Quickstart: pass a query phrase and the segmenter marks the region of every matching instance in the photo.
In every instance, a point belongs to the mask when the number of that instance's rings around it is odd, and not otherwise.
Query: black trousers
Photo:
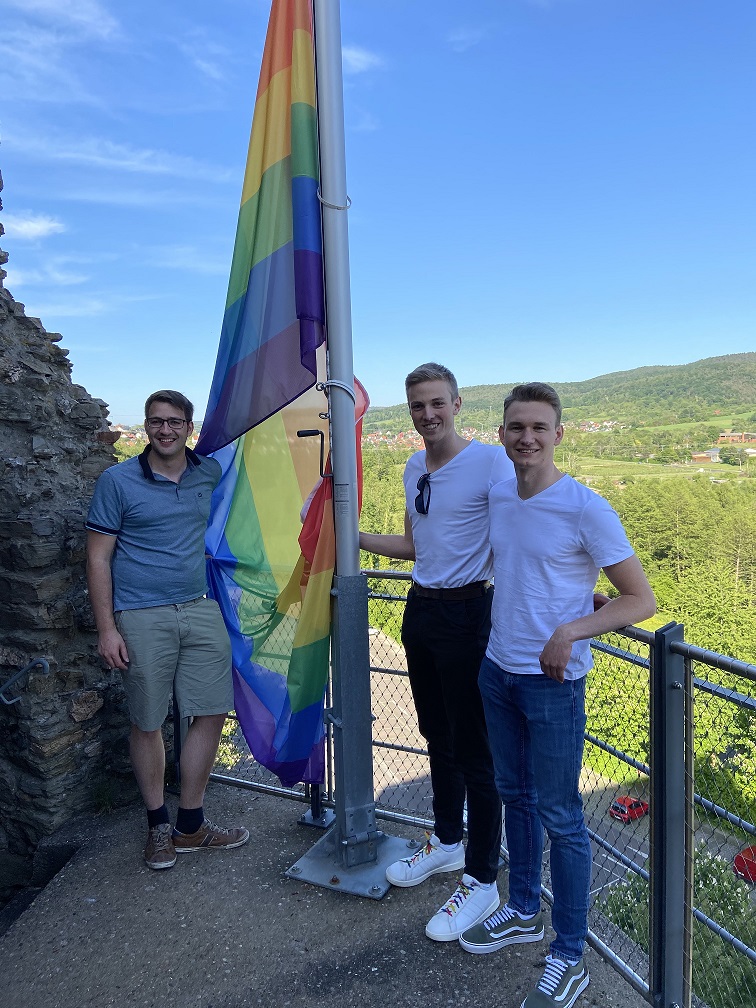
[[[442,843],[453,844],[462,840],[464,803],[467,798],[468,836],[464,870],[483,884],[496,880],[501,839],[502,805],[495,786],[493,762],[489,747],[483,707],[477,681],[490,630],[490,616],[493,587],[486,594],[469,600],[442,600],[421,598],[410,588],[402,628],[402,636],[420,732],[426,740],[429,754],[436,835]]]

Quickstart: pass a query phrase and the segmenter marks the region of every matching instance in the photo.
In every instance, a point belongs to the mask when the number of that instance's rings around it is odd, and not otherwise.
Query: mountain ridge
[[[648,425],[704,422],[719,413],[756,409],[756,351],[717,356],[679,365],[651,365],[629,370],[613,372],[577,382],[550,382],[562,398],[566,420],[574,422],[609,417],[617,421]],[[463,424],[477,414],[500,410],[505,396],[517,382],[462,387],[459,391],[463,401],[462,416]],[[408,419],[406,403],[388,407],[371,407],[365,418],[366,431],[380,429],[381,422],[406,423]]]

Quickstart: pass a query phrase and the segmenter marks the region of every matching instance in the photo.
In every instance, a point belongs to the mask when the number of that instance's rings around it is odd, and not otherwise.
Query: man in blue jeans
[[[571,1008],[590,980],[582,958],[588,926],[591,852],[579,788],[585,725],[585,682],[591,662],[590,638],[649,618],[656,611],[653,593],[615,512],[605,500],[556,468],[553,452],[563,437],[560,400],[554,389],[539,382],[516,386],[505,400],[500,438],[515,466],[516,479],[493,485],[489,497],[495,583],[491,634],[479,678],[494,761],[497,788],[505,806],[505,828],[510,860],[509,895],[506,904],[460,937],[461,946],[472,953],[489,953],[508,945],[540,941],[545,936],[540,901],[544,829],[549,834],[553,901],[552,922],[555,933],[542,978],[520,1008]],[[594,611],[594,587],[601,568],[619,594]]]

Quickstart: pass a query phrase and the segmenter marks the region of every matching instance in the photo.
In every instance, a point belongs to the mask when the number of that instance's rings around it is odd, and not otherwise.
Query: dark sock
[[[202,806],[195,809],[178,808],[175,828],[179,832],[185,834],[193,834],[199,829],[204,821],[204,810]]]
[[[151,829],[159,825],[170,822],[168,810],[164,803],[160,808],[153,810],[147,809],[148,827]]]

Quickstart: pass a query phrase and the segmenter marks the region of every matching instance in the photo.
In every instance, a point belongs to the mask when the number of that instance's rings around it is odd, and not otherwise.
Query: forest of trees
[[[717,483],[703,475],[691,478],[629,480],[620,486],[607,482],[594,486],[617,510],[654,589],[660,613],[685,625],[688,642],[756,663],[756,484],[752,481]]]
[[[653,477],[592,480],[591,488],[602,494],[618,512],[655,591],[661,616],[684,624],[687,642],[756,664],[756,480],[712,481],[708,473],[688,476],[670,474],[662,480]],[[381,447],[366,447],[363,453],[364,489],[361,528],[376,532],[399,532],[403,527],[404,501],[401,475],[408,453]],[[381,568],[403,565],[364,553],[363,566]]]
[[[622,477],[591,478],[591,488],[605,496],[618,512],[655,591],[659,610],[656,626],[673,620],[684,624],[686,642],[756,665],[756,480],[745,475],[723,480],[689,468],[684,476],[671,464],[663,477],[640,475],[647,465],[624,466]],[[696,692],[694,745],[695,791],[749,823],[756,822],[756,757],[753,744],[756,714],[725,699]],[[649,761],[649,672],[618,665],[613,656],[598,654],[587,697],[589,724],[600,737],[642,764]],[[693,987],[699,1001],[715,1008],[731,1008],[737,998],[744,1008],[756,1008],[756,966],[697,920],[694,924]],[[753,949],[756,936],[752,900],[748,885],[734,876],[730,861],[699,843],[695,858],[695,906]],[[408,452],[368,446],[363,450],[364,478],[363,530],[395,533],[402,529],[404,508],[402,472]],[[648,880],[629,871],[625,879],[609,891],[601,911],[644,949],[648,950]],[[644,779],[626,763],[596,747],[587,746],[584,764],[608,784],[637,793]],[[756,685],[729,673],[699,667],[694,672],[741,694],[756,696]],[[410,566],[363,553],[363,566],[370,568]],[[568,455],[577,471],[584,461],[591,436]],[[712,826],[721,836],[731,829],[726,821],[711,817]],[[381,625],[383,610],[374,602],[370,619]],[[383,631],[398,637],[398,619]],[[732,828],[733,838],[749,840],[743,831]],[[707,814],[697,807],[698,820]]]

